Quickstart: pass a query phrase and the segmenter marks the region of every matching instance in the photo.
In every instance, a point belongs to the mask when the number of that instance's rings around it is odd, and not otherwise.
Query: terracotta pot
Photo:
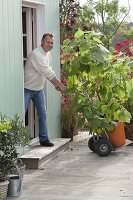
[[[125,129],[124,125],[125,127],[124,123],[120,122],[120,124],[119,122],[114,132],[112,133],[108,133],[108,135],[114,147],[118,148],[119,147],[123,146],[125,143]]]

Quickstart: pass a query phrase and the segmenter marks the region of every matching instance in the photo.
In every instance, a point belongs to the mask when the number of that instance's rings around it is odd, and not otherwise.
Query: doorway
[[[23,64],[25,67],[25,64],[27,57],[33,49],[37,47],[37,38],[36,34],[37,30],[36,21],[36,9],[34,8],[26,7],[22,7],[22,27],[23,33],[22,31],[23,37]],[[37,111],[35,107],[35,106],[32,101],[31,101],[29,105],[28,109],[25,116],[25,125],[29,126],[31,137],[31,139],[38,137],[38,116]]]

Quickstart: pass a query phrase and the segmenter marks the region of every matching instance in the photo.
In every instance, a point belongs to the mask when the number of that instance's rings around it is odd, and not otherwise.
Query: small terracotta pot
[[[125,143],[125,127],[124,123],[120,122],[120,124],[119,122],[114,132],[112,133],[108,133],[108,135],[114,147],[118,148],[119,147],[123,146]]]

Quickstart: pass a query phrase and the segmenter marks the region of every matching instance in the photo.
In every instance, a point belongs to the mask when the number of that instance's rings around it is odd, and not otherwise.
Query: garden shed
[[[0,34],[0,100],[0,111],[1,113],[11,117],[15,114],[19,114],[22,119],[25,119],[26,123],[30,126],[31,134],[31,138],[36,138],[38,134],[37,114],[34,105],[31,103],[28,109],[28,112],[25,118],[24,109],[24,80],[23,82],[24,77],[23,73],[24,69],[24,64],[28,55],[31,51],[33,49],[40,45],[40,41],[42,36],[45,32],[52,32],[55,36],[55,45],[52,51],[53,59],[53,68],[59,79],[60,73],[60,37],[59,14],[59,0],[0,0],[0,25],[1,29]],[[48,123],[49,137],[51,138],[60,137],[59,115],[60,107],[60,93],[55,90],[51,83],[47,82],[45,86],[47,105],[48,119]]]

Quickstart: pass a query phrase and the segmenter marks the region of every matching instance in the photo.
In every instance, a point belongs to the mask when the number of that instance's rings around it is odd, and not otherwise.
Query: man
[[[50,50],[52,50],[54,42],[54,35],[51,33],[48,33],[44,34],[41,41],[41,45],[38,48],[34,49],[28,57],[25,65],[24,74],[24,85],[25,105],[25,112],[27,111],[28,105],[31,98],[34,103],[37,109],[39,118],[39,137],[40,145],[51,147],[55,145],[49,141],[48,136],[46,114],[46,106],[44,90],[44,84],[47,78],[53,85],[54,85],[56,90],[63,92],[65,91],[65,87],[56,77],[56,75],[51,66],[52,59],[51,55]]]

